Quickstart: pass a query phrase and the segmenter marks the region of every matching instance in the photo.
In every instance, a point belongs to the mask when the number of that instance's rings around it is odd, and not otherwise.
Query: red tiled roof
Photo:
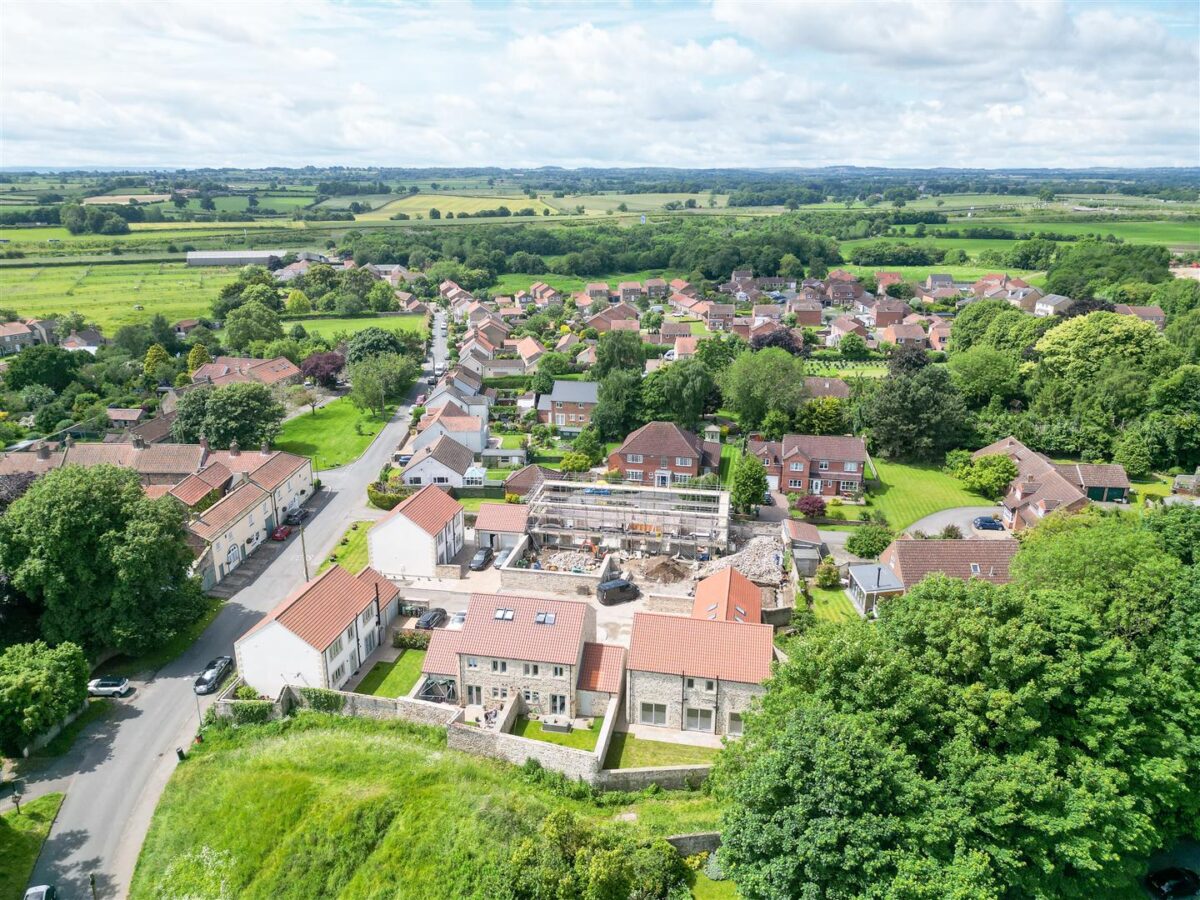
[[[492,503],[480,504],[475,525],[476,532],[482,531],[486,532],[525,533],[528,517],[528,506],[524,504]]]
[[[530,464],[512,473],[506,478],[504,484],[504,492],[524,496],[543,480],[558,478],[560,474],[554,470],[535,464]]]
[[[461,638],[463,632],[440,629],[432,633],[421,671],[425,674],[451,676],[458,677],[459,673],[458,650]]]
[[[614,452],[621,454],[661,455],[698,458],[703,456],[703,449],[701,439],[672,422],[655,421],[646,424],[627,436],[624,442]]]
[[[867,455],[864,441],[861,437],[829,435],[825,436],[788,434],[784,436],[782,442],[782,454],[785,459],[797,452],[810,459],[846,460],[865,462]]]
[[[396,585],[376,570],[368,565],[355,575],[357,580],[369,586],[373,592],[378,588],[377,594],[381,608],[385,606],[400,593]]]
[[[585,642],[576,686],[578,690],[612,693],[619,692],[624,670],[625,649],[618,645]]]
[[[785,524],[790,540],[816,544],[822,543],[817,527],[810,523],[802,522],[793,518],[789,518],[785,520]]]
[[[248,634],[259,629],[267,622],[275,620],[314,648],[324,652],[366,607],[374,602],[375,594],[373,585],[357,579],[337,564],[298,588],[269,613],[264,621],[255,626]]]
[[[269,495],[257,485],[246,483],[227,494],[188,525],[188,529],[206,542],[210,542],[226,531],[231,525],[240,520],[254,509],[256,505],[269,499]]]
[[[585,637],[584,630],[590,605],[583,601],[555,600],[491,594],[472,594],[469,601],[466,622],[462,630],[459,650],[461,654],[533,661],[574,666]],[[539,624],[536,620],[539,613],[553,613],[554,624]],[[511,610],[511,618],[496,618],[496,610]]]
[[[216,488],[199,474],[192,474],[172,487],[168,485],[168,492],[187,506],[192,507]]]
[[[308,459],[285,451],[274,451],[266,461],[249,473],[250,478],[268,490],[273,490],[285,481],[294,473],[310,463]]]
[[[893,541],[880,556],[880,562],[888,566],[906,587],[910,587],[932,573],[941,573],[953,578],[967,579],[976,578],[1003,585],[1009,581],[1009,565],[1020,546],[1016,540],[1006,538],[994,540],[974,539],[938,540],[904,539]],[[979,567],[976,572],[971,566]]]
[[[722,679],[744,683],[760,683],[769,676],[773,655],[772,626],[708,620],[653,613],[637,612],[634,616],[627,668],[632,670]]]
[[[463,510],[463,505],[435,485],[427,485],[400,503],[386,516],[375,523],[372,528],[376,527],[400,514],[431,535],[437,535],[447,523]]]
[[[164,496],[172,490],[170,485],[160,484],[156,485],[149,485],[143,486],[143,490],[147,497],[153,499],[157,499]]]
[[[815,376],[806,376],[804,380],[808,394],[812,397],[830,397],[845,399],[851,395],[848,383],[839,378]]]
[[[743,623],[759,623],[761,619],[761,590],[749,579],[731,566],[697,582],[692,614],[695,619],[733,621]]]

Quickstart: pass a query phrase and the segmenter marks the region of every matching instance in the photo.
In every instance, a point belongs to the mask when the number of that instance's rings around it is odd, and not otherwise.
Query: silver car
[[[121,697],[133,690],[127,678],[112,676],[105,676],[88,681],[88,695],[98,697]]]

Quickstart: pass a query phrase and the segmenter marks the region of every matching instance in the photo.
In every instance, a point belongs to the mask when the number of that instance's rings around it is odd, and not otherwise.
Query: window
[[[467,657],[466,664],[467,668],[473,670],[478,668],[478,662],[477,658],[471,657]]]
[[[848,461],[844,463],[844,471],[849,472],[858,472],[858,466],[857,462]]]
[[[626,454],[626,462],[633,464],[639,464],[643,462],[643,454],[631,454]]]
[[[840,481],[840,490],[843,492],[852,492],[856,490],[858,485],[853,481]]]
[[[327,660],[331,661],[337,657],[342,652],[343,646],[342,638],[340,636],[327,648],[326,655]]]
[[[540,699],[539,692],[535,691],[531,691],[527,689],[523,692],[523,696],[526,702],[540,703]]]
[[[690,480],[690,475],[683,473],[672,473],[672,480],[676,483],[686,482],[686,481]]]
[[[829,466],[829,460],[819,460],[818,467],[820,471],[828,470]]]
[[[509,621],[513,620],[514,614],[514,610],[507,608],[496,608],[494,615],[495,620]]]
[[[331,684],[335,685],[340,684],[346,673],[346,669],[347,667],[345,661],[331,674]]]
[[[728,733],[731,735],[740,735],[743,733],[742,726],[742,717],[740,713],[730,713],[728,728]]]
[[[254,514],[251,512],[248,517],[248,523],[252,528],[255,524],[254,519]]]
[[[523,667],[523,674],[526,676],[539,676],[539,664],[525,663]]]
[[[564,677],[565,670],[563,666],[554,666],[552,672],[553,676],[559,678]]]
[[[695,679],[690,677],[686,679],[686,687],[689,689],[693,689],[695,686]]]
[[[556,620],[556,614],[552,612],[538,612],[535,616],[535,624],[553,625]]]
[[[713,732],[713,711],[708,709],[695,709],[689,708],[685,710],[685,730],[701,732]]]
[[[792,462],[789,466],[790,471],[796,472],[800,472],[804,471],[804,464],[801,462]]]
[[[355,630],[352,624],[347,630],[345,636],[346,641],[353,641],[355,634]]]
[[[434,476],[433,481],[434,484],[449,484],[449,479],[445,476]]]
[[[408,479],[408,483],[411,485],[418,485],[422,484],[422,476],[410,476]]]
[[[477,685],[466,685],[466,699],[468,705],[482,705],[483,700],[482,687]]]
[[[788,486],[792,488],[803,489],[804,487],[804,479],[790,479],[788,482]]]
[[[626,476],[629,481],[640,482],[643,480],[643,472],[640,470],[630,470],[626,472]]]
[[[361,623],[366,626],[374,617],[374,610],[369,607],[361,613]]]
[[[977,563],[971,563],[970,566],[971,573],[974,575],[978,575],[981,571],[980,565]]]
[[[716,689],[716,684],[715,680],[706,679],[704,688],[705,692],[710,693],[714,693]]]
[[[507,673],[507,662],[503,660],[491,660],[491,671],[499,673]]]
[[[474,476],[469,476],[464,479],[464,484],[468,486],[482,486],[483,482],[483,477],[478,475],[472,475]]]
[[[641,703],[640,720],[640,724],[666,726],[666,704],[648,703]]]
[[[562,409],[563,407],[563,402],[561,401],[556,401],[555,404],[556,409]]]
[[[677,466],[690,467],[693,462],[692,458],[688,457],[676,457],[675,462]]]
[[[560,715],[567,713],[567,696],[558,694],[550,694],[551,706],[551,710],[552,714]]]

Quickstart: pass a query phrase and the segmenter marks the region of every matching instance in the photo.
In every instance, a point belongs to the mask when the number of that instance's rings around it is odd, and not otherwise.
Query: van
[[[598,586],[597,594],[600,604],[606,606],[629,601],[636,599],[640,594],[639,589],[632,583],[625,579],[613,579],[602,583]]]

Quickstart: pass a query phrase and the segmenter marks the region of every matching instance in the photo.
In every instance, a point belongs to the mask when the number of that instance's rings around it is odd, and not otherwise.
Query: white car
[[[446,627],[447,629],[456,630],[461,630],[465,623],[466,619],[466,611],[460,611],[453,613]]]
[[[91,680],[88,684],[88,692],[89,696],[106,697],[123,696],[131,691],[132,687],[127,678],[112,676],[107,676]]]

